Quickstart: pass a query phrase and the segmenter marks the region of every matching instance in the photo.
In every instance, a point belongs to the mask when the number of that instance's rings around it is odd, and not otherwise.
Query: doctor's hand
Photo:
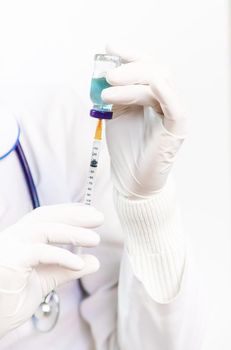
[[[125,64],[108,72],[106,78],[111,87],[103,90],[102,99],[107,103],[113,104],[113,119],[106,122],[106,130],[107,142],[111,160],[111,168],[114,185],[118,192],[128,198],[146,198],[151,196],[162,189],[166,183],[177,153],[185,137],[186,131],[186,120],[185,115],[178,101],[178,97],[164,69],[156,65],[152,57],[140,57],[136,54],[125,52],[108,47],[108,53],[120,56]]]
[[[98,270],[99,266],[98,260],[93,255],[84,255],[78,256],[63,248],[55,246],[55,244],[65,244],[84,247],[95,247],[100,241],[98,234],[92,230],[103,223],[103,215],[91,207],[75,204],[60,205],[41,207],[24,216],[19,222],[0,233],[0,336],[19,326],[31,317],[45,296],[51,291],[61,284],[81,277]]]

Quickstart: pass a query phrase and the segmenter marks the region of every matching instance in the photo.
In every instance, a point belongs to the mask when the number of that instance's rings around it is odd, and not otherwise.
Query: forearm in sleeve
[[[115,191],[115,202],[120,219],[125,235],[125,248],[130,258],[133,271],[137,278],[141,281],[152,298],[159,302],[167,302],[176,296],[179,291],[184,268],[185,254],[185,240],[182,231],[180,220],[179,210],[177,206],[175,192],[172,184],[168,184],[162,191],[151,198],[146,200],[134,200],[126,199]]]

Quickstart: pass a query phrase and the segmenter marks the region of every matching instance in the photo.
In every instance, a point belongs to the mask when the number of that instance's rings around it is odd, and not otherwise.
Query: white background
[[[203,350],[231,350],[231,268],[230,191],[231,183],[230,160],[231,131],[230,124],[230,78],[229,61],[230,57],[228,15],[230,9],[228,0],[196,0],[192,1],[178,0],[147,0],[137,1],[119,0],[115,1],[63,0],[36,0],[6,1],[0,0],[0,84],[5,87],[0,99],[13,103],[20,95],[20,87],[29,84],[72,84],[84,102],[90,106],[88,95],[93,53],[103,50],[105,42],[126,40],[153,53],[156,60],[171,66],[174,77],[190,120],[190,134],[185,144],[175,170],[186,229],[192,240],[198,261],[208,278],[209,296],[211,303],[211,319]]]

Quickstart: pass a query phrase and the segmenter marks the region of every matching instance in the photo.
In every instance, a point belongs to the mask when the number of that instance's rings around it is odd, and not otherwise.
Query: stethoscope
[[[39,208],[40,203],[37,191],[30,168],[26,157],[20,142],[20,128],[18,123],[14,120],[13,124],[10,122],[8,127],[5,122],[6,131],[3,135],[8,133],[12,129],[14,129],[12,133],[15,141],[11,140],[14,146],[6,145],[5,150],[0,156],[0,160],[6,158],[11,152],[15,151],[24,176],[27,187],[31,201],[33,209]],[[32,321],[35,329],[41,332],[48,332],[52,330],[55,326],[59,318],[60,312],[60,300],[57,292],[53,290],[46,296],[32,317]],[[88,293],[83,286],[81,281],[79,278],[79,286],[82,293],[82,297],[84,298],[88,296]]]
[[[11,120],[9,115],[7,115],[8,119],[5,119],[5,122],[3,126],[3,132],[1,136],[4,138],[5,134],[12,133],[12,137],[10,137],[11,143],[6,142],[6,146],[3,142],[3,154],[0,154],[0,160],[6,158],[11,152],[15,151],[21,167],[27,186],[33,209],[39,208],[40,204],[38,195],[31,171],[22,147],[19,139],[20,137],[20,128],[18,124],[15,119]],[[41,332],[47,332],[52,330],[55,326],[58,320],[60,312],[60,302],[58,294],[53,290],[46,296],[32,317],[32,321],[35,329]]]
[[[41,332],[48,332],[52,330],[55,326],[58,320],[60,312],[60,301],[57,292],[53,290],[45,297],[43,302],[41,303],[36,311],[32,317],[32,321],[34,325],[35,329]],[[33,209],[39,208],[40,204],[38,195],[31,171],[22,147],[18,136],[18,139],[14,148],[21,166],[30,197]]]

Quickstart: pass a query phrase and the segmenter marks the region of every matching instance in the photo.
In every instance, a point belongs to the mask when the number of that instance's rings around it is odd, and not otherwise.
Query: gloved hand
[[[19,326],[31,317],[46,295],[62,283],[79,278],[87,274],[97,271],[99,264],[98,260],[92,255],[84,255],[78,256],[65,249],[56,246],[53,244],[71,244],[76,246],[89,247],[96,246],[99,242],[99,236],[92,229],[102,224],[103,220],[103,215],[92,207],[75,204],[67,204],[53,206],[41,207],[28,214],[17,223],[10,227],[0,233],[0,336]]]
[[[186,131],[186,122],[185,115],[178,102],[178,98],[164,70],[155,64],[153,58],[149,57],[143,58],[128,52],[124,52],[108,46],[107,49],[108,53],[120,56],[125,64],[108,72],[106,78],[112,86],[102,91],[102,98],[106,103],[113,104],[113,119],[106,122],[106,134],[108,147],[111,159],[111,166],[113,181],[117,190],[126,197],[135,198],[146,198],[161,190],[165,185],[178,151],[184,139]]]

